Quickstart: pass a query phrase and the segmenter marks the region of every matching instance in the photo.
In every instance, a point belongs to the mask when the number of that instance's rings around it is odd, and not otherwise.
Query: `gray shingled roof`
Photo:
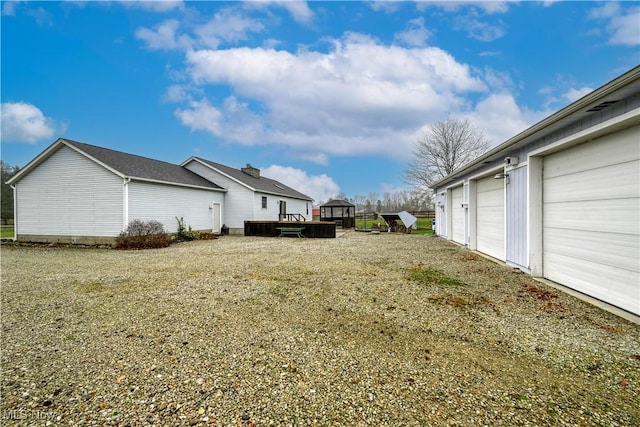
[[[277,181],[263,176],[256,178],[247,174],[241,170],[210,161],[199,157],[193,157],[196,159],[216,169],[255,190],[261,192],[269,193],[300,199],[312,201],[312,198]]]
[[[63,142],[76,148],[123,175],[127,177],[145,179],[165,182],[174,184],[204,187],[215,189],[224,189],[212,182],[179,165],[121,152],[66,139],[59,139]]]

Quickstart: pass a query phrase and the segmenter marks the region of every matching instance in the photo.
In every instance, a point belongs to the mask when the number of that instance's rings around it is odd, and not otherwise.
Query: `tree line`
[[[345,193],[340,193],[325,202],[319,202],[320,205],[332,200],[337,199],[345,200],[353,204],[356,208],[356,212],[369,213],[375,212],[380,213],[387,212],[410,211],[424,211],[433,209],[433,196],[429,193],[421,194],[415,191],[401,190],[393,192],[384,192],[381,196],[376,192],[370,192],[366,195],[356,195],[352,197],[348,197]]]
[[[449,175],[461,167],[474,160],[490,148],[490,144],[485,138],[483,132],[477,129],[466,119],[447,118],[433,123],[416,143],[414,147],[412,158],[404,172],[403,177],[405,182],[412,189],[394,192],[384,193],[381,199],[375,191],[365,195],[357,195],[351,198],[342,193],[329,200],[338,199],[347,200],[356,206],[356,211],[367,212],[421,211],[434,209],[434,195],[431,186],[439,180]]]
[[[20,167],[10,165],[5,162],[0,160],[1,177],[0,175],[1,183],[0,204],[1,206],[0,221],[2,225],[5,225],[14,219],[13,190],[6,182],[9,178],[19,171]]]

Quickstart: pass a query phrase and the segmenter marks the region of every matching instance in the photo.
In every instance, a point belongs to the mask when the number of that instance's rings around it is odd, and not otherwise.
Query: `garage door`
[[[543,201],[543,268],[545,277],[634,313],[640,315],[640,145],[638,138],[640,127],[636,127],[605,136],[544,158]]]
[[[505,260],[504,221],[504,186],[505,180],[499,179],[495,179],[491,176],[477,181],[476,194],[476,234],[477,250],[491,256],[501,260]]]
[[[451,224],[452,230],[452,240],[465,245],[465,210],[462,206],[463,200],[463,186],[460,186],[453,189],[451,193],[452,203],[452,220]]]

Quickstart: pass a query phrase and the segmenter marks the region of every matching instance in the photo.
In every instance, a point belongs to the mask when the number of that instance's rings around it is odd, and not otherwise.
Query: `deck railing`
[[[301,214],[297,213],[289,213],[285,214],[279,214],[279,220],[282,221],[297,221],[302,222],[306,221],[305,217]]]

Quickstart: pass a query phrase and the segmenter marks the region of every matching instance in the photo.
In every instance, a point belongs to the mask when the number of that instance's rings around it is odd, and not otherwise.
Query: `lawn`
[[[2,226],[0,229],[0,238],[5,239],[14,237],[14,227],[12,226]]]
[[[417,229],[412,229],[410,234],[432,234],[431,219],[427,218],[417,218]],[[360,230],[368,230],[375,226],[376,224],[380,225],[384,225],[384,221],[381,217],[377,219],[356,219],[356,228]],[[402,220],[397,222],[400,224],[403,224]]]

